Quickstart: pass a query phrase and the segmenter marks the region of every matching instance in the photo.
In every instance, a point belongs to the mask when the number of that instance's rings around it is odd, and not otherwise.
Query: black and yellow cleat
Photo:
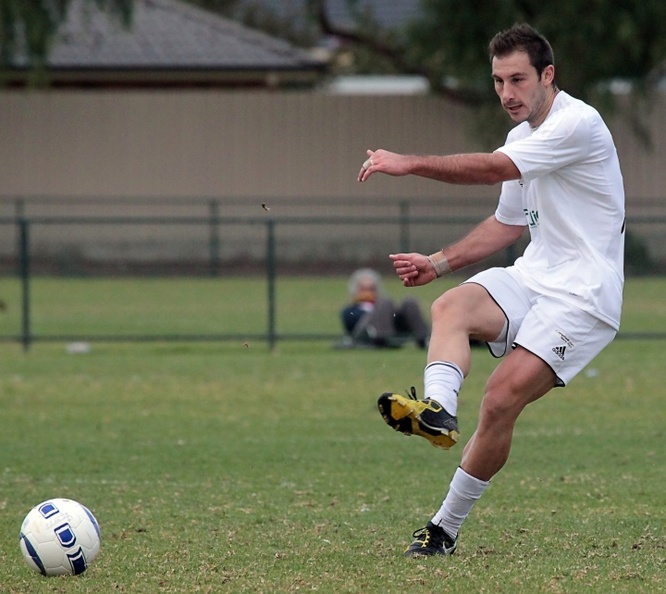
[[[413,537],[415,539],[404,552],[404,557],[444,556],[454,554],[457,547],[457,540],[449,536],[441,527],[437,526],[431,522],[428,522],[427,526],[414,532]]]
[[[457,443],[459,436],[457,417],[450,415],[438,402],[428,399],[418,401],[413,387],[409,397],[387,392],[381,395],[378,400],[378,409],[387,424],[397,431],[407,435],[418,435],[428,440],[433,446],[445,449],[449,449]]]

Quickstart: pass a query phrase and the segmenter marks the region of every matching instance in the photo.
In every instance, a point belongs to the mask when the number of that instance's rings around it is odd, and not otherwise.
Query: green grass
[[[38,337],[103,335],[112,337],[180,335],[199,336],[258,336],[266,334],[268,321],[266,281],[262,278],[81,279],[36,278],[30,282],[31,332]],[[301,278],[278,279],[276,286],[276,329],[279,334],[314,335],[333,335],[340,332],[338,312],[347,299],[345,277],[330,277],[321,279]],[[666,333],[666,277],[630,279],[626,285],[622,333]],[[0,299],[5,305],[4,311],[0,311],[0,337],[16,337],[21,331],[21,286],[17,279],[4,278],[0,280]],[[416,289],[405,290],[396,279],[386,279],[386,291],[398,300],[410,295],[418,299],[427,313],[430,304],[443,290],[460,282],[463,277],[453,277]]]
[[[464,525],[457,555],[447,559],[408,560],[400,557],[414,530],[426,522],[439,505],[463,448],[445,452],[387,429],[375,409],[376,396],[386,389],[420,388],[424,353],[410,346],[397,351],[338,351],[327,342],[284,342],[272,353],[261,343],[94,343],[89,354],[69,355],[62,344],[37,344],[26,354],[16,344],[1,344],[0,407],[0,593],[47,593],[346,592],[633,593],[666,591],[665,477],[664,468],[663,341],[616,340],[565,390],[558,390],[528,408],[519,420],[511,458]],[[233,314],[238,330],[255,323],[252,304],[266,297],[250,295],[239,305],[240,286],[220,300],[221,281],[102,281],[76,281],[68,308],[61,300],[72,293],[69,281],[35,281],[35,301],[43,310],[38,319],[43,332],[64,332],[71,324],[92,332],[119,327],[135,328],[125,317],[148,294],[155,307],[135,318],[156,333],[172,327],[227,328],[219,319],[205,321],[214,307]],[[96,515],[102,528],[102,553],[87,573],[77,578],[41,578],[22,563],[17,534],[23,517],[33,505],[51,496],[82,500]],[[334,332],[338,325],[334,311],[322,321],[319,302],[344,300],[344,280],[330,279],[324,291],[303,279],[281,283],[282,328],[301,332],[311,321]],[[461,393],[460,415],[464,442],[472,433],[485,380],[497,362],[482,349],[474,350],[473,370]],[[627,290],[641,299],[641,308],[627,305],[626,325],[660,320],[661,292],[649,286]],[[3,286],[9,305],[5,321],[14,316],[10,283]],[[83,324],[78,317],[81,311],[96,313]]]

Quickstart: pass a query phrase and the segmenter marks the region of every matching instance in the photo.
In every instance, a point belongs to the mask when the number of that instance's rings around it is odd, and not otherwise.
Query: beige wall
[[[383,146],[410,152],[461,151],[471,146],[459,124],[462,110],[439,99],[422,97],[340,97],[311,93],[282,94],[202,91],[173,92],[0,92],[0,195],[135,196],[326,197],[335,196],[379,197],[412,195],[440,196],[444,189],[437,183],[414,179],[395,181],[380,179],[360,188],[354,179],[359,165],[364,159],[364,148]],[[447,188],[449,195],[467,195],[469,188]]]
[[[478,196],[496,196],[497,188],[461,188],[413,178],[403,179],[375,178],[372,183],[361,186],[354,179],[366,147],[381,146],[399,151],[444,153],[479,149],[468,135],[464,109],[435,97],[383,97],[333,96],[316,93],[279,93],[200,91],[154,92],[145,91],[112,92],[56,91],[45,92],[3,91],[0,96],[0,196],[99,196],[329,197]],[[666,117],[666,101],[660,100],[648,117],[655,142],[655,152],[646,153],[625,122],[610,123],[622,158],[628,197],[662,197],[665,181]]]
[[[334,96],[315,93],[222,92],[203,91],[0,91],[0,199],[15,197],[90,197],[113,205],[104,198],[137,198],[212,197],[250,203],[254,213],[259,202],[282,199],[298,201],[300,212],[327,214],[340,201],[343,212],[383,214],[378,208],[398,199],[436,199],[441,208],[433,214],[444,215],[448,204],[471,204],[475,216],[493,212],[498,187],[450,187],[428,180],[379,176],[362,185],[355,178],[367,148],[383,147],[402,152],[443,153],[478,150],[480,146],[470,138],[466,109],[435,97]],[[662,206],[666,179],[666,115],[666,100],[660,99],[649,116],[655,144],[653,152],[645,152],[625,121],[610,122],[622,160],[628,199],[628,214],[666,214]],[[56,212],[70,211],[60,202],[53,206]],[[108,207],[123,212],[128,203]],[[365,210],[352,207],[355,200],[365,205]],[[179,214],[190,214],[194,211],[184,207]],[[45,246],[55,240],[44,237]]]

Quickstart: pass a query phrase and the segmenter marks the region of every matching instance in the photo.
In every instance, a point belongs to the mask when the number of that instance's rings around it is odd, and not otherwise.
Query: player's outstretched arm
[[[358,175],[358,181],[363,182],[376,172],[394,176],[416,175],[452,184],[466,185],[471,184],[492,185],[503,181],[520,178],[520,172],[508,156],[500,152],[488,153],[475,153],[441,156],[413,155],[404,155],[380,149],[375,151],[371,150],[366,150],[367,158],[363,163]]]

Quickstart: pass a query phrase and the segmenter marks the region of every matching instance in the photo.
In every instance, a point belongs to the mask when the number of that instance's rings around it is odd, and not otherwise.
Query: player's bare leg
[[[504,327],[505,315],[483,286],[473,283],[466,283],[448,291],[435,300],[431,306],[432,332],[428,352],[428,363],[435,361],[453,361],[460,367],[465,376],[469,373],[471,365],[471,351],[469,341],[471,337],[486,341],[492,341],[496,339]]]
[[[541,359],[518,345],[502,362],[488,380],[484,397],[481,406],[477,430],[464,449],[461,466],[467,473],[481,480],[488,481],[503,467],[509,456],[515,422],[525,407],[547,393],[555,386],[556,376],[550,367]]]
[[[450,290],[435,301],[432,307],[433,330],[428,353],[428,365],[426,369],[426,392],[424,400],[418,400],[413,389],[407,396],[388,392],[381,395],[378,401],[378,408],[386,423],[397,431],[407,435],[418,435],[428,440],[432,445],[445,449],[452,447],[459,439],[457,415],[457,394],[464,378],[470,370],[471,361],[470,336],[492,341],[501,333],[505,322],[504,314],[484,288],[476,284],[465,284]],[[440,391],[437,397],[430,397],[427,392]]]
[[[502,468],[509,456],[515,422],[525,407],[545,394],[555,385],[556,378],[554,372],[539,358],[521,347],[517,347],[498,367],[487,383],[486,392],[482,403],[477,430],[464,449],[461,465],[454,474],[448,493],[440,509],[426,526],[414,533],[414,540],[406,549],[405,556],[451,555],[456,551],[458,530],[474,505],[489,485],[490,479]]]

